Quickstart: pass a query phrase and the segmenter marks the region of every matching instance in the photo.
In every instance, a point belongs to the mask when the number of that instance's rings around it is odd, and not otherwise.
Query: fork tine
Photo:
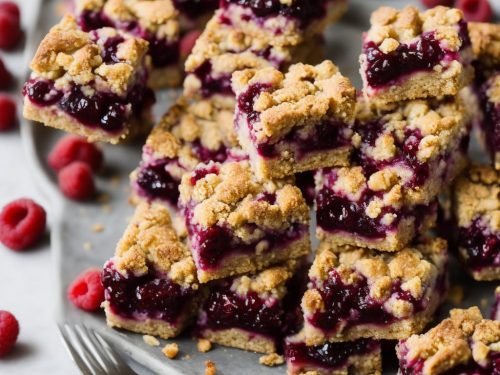
[[[67,329],[71,334],[79,345],[82,352],[83,358],[90,366],[93,371],[98,374],[103,373],[104,369],[101,365],[95,358],[93,354],[89,349],[88,346],[83,339],[80,334],[80,330],[78,329],[78,325],[71,326],[67,325]]]
[[[108,343],[98,332],[92,331],[94,336],[101,344],[107,355],[115,365],[121,375],[137,375],[137,373],[132,370],[126,363],[123,359]]]
[[[69,337],[64,325],[58,324],[58,326],[61,336],[62,340],[70,355],[73,360],[80,370],[84,375],[94,375],[92,371],[89,368],[86,362],[82,358],[78,352],[73,346],[71,338]]]
[[[100,366],[104,369],[109,371],[114,369],[110,366],[115,365],[109,361],[103,354],[101,350],[102,345],[95,340],[92,336],[90,332],[91,330],[87,327],[83,325],[75,325],[75,329],[85,344],[86,348],[89,350],[94,357],[95,360],[99,362]]]

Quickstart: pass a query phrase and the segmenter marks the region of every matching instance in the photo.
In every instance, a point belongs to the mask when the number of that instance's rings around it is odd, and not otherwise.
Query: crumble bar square
[[[500,24],[469,22],[468,28],[475,60],[473,63],[476,71],[476,80],[484,81],[484,79],[488,77],[490,73],[500,70]]]
[[[437,199],[428,204],[412,205],[406,204],[405,190],[393,173],[383,171],[370,174],[361,166],[339,168],[326,168],[318,171],[315,176],[316,186],[316,215],[317,227],[316,232],[319,239],[330,243],[335,246],[350,245],[372,248],[377,250],[393,252],[402,249],[407,245],[419,234],[424,233],[435,225],[437,214]]]
[[[369,184],[373,184],[377,178],[400,182],[403,191],[406,205],[430,204],[437,197],[441,190],[449,185],[467,164],[467,154],[470,132],[470,121],[463,104],[460,99],[448,98],[444,100],[427,99],[387,104],[383,106],[377,106],[370,102],[362,99],[358,100],[356,120],[354,128],[354,142],[357,147],[352,157],[358,165],[362,165],[365,171],[373,179]]]
[[[291,66],[286,75],[271,67],[258,70],[247,69],[233,74],[233,88],[237,95],[237,104],[235,112],[235,126],[240,144],[249,155],[253,167],[257,176],[265,178],[280,178],[297,173],[324,167],[349,165],[349,156],[352,149],[352,126],[355,108],[355,89],[347,78],[341,75],[337,67],[331,61],[327,60],[318,65],[313,66],[300,63]]]
[[[111,28],[102,28],[88,33],[80,30],[73,16],[65,16],[61,22],[52,28],[42,41],[30,65],[33,72],[23,88],[24,100],[24,117],[30,120],[38,121],[46,125],[84,136],[90,140],[117,143],[131,134],[149,130],[151,123],[150,107],[154,102],[154,94],[147,86],[148,70],[145,57],[148,42]]]
[[[407,339],[399,342],[397,349],[397,353],[399,360],[399,369],[401,374],[407,375],[474,374],[497,374],[500,370],[500,322],[484,319],[477,307],[472,307],[466,310],[454,309],[450,310],[450,318],[446,319],[426,333],[419,335],[414,335]]]
[[[381,7],[371,15],[371,29],[363,36],[363,50],[360,60],[365,96],[384,102],[397,102],[402,100],[451,95],[457,95],[460,89],[468,85],[473,78],[472,51],[466,23],[460,10],[439,6],[421,13],[414,6],[408,6],[400,11],[390,7]]]
[[[237,146],[237,141],[232,129],[233,115],[232,111],[215,108],[210,100],[197,101],[193,102],[181,97],[174,106],[170,108],[150,134],[143,148],[142,160],[139,166],[131,175],[131,179],[133,194],[132,201],[160,202],[167,205],[172,213],[177,212],[177,206],[179,195],[179,185],[183,174],[192,171],[200,162],[205,163],[212,161],[223,162],[234,152],[231,148]]]
[[[302,298],[302,309],[304,313],[304,330],[306,345],[318,345],[327,340],[332,342],[356,340],[360,338],[389,339],[402,339],[421,331],[431,320],[446,291],[447,285],[446,267],[448,258],[446,241],[438,238],[426,238],[419,241],[414,245],[395,253],[382,253],[367,249],[348,247],[339,254],[335,254],[336,249],[325,243],[321,243],[309,274],[309,288]]]
[[[380,341],[369,339],[359,339],[354,341],[340,342],[327,342],[317,345],[307,346],[304,340],[303,333],[301,332],[296,335],[285,338],[284,350],[288,375],[302,375],[306,374],[325,375],[346,375],[350,374],[363,375],[382,375],[382,365],[381,346]]]
[[[180,204],[186,221],[191,249],[197,268],[199,281],[203,283],[216,279],[257,271],[286,260],[298,258],[310,252],[309,224],[309,209],[299,189],[285,181],[260,180],[255,177],[247,160],[230,160],[222,163],[199,164],[193,172],[184,175],[180,187]]]
[[[160,205],[151,205],[144,203],[137,207],[132,219],[117,247],[115,256],[105,264],[102,273],[102,282],[105,289],[105,301],[103,305],[106,313],[107,322],[110,327],[122,328],[130,331],[157,336],[166,339],[177,336],[196,314],[200,299],[195,265],[189,250],[173,229],[171,220],[167,209]]]
[[[453,209],[458,227],[458,249],[459,255],[467,270],[475,280],[500,280],[500,172],[486,166],[475,165],[470,167],[462,176],[458,178],[453,191]]]
[[[301,267],[302,260],[290,260],[283,264],[269,268],[252,275],[246,275],[214,281],[208,285],[208,295],[202,304],[199,312],[196,330],[198,336],[207,339],[211,342],[230,347],[261,353],[274,353],[281,348],[281,343],[287,327],[287,319],[288,308],[291,300],[300,300],[299,290],[294,288],[296,278],[300,276],[301,269],[305,272],[305,268]]]

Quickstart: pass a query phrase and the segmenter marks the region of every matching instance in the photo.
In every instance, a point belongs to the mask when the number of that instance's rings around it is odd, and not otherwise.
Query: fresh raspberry
[[[424,6],[428,8],[432,8],[438,6],[450,6],[453,4],[453,0],[421,0],[421,1]]]
[[[488,0],[458,0],[455,6],[463,11],[465,19],[470,22],[487,22],[491,20],[492,16],[492,9]]]
[[[4,12],[9,14],[16,18],[18,20],[20,20],[20,10],[17,4],[11,1],[3,1],[1,2],[0,3],[0,12]]]
[[[8,7],[0,8],[0,48],[7,49],[12,49],[17,45],[20,40],[22,33],[21,33],[19,16],[11,10],[9,6]]]
[[[5,206],[0,214],[0,242],[11,249],[16,250],[23,250],[35,244],[42,236],[45,231],[46,223],[46,212],[42,207],[30,199],[18,199]]]
[[[14,315],[7,311],[0,310],[0,358],[8,354],[12,349],[16,343],[19,332],[19,324]]]
[[[101,150],[93,144],[78,136],[66,136],[59,141],[48,156],[48,163],[54,170],[58,171],[75,161],[80,161],[89,165],[94,172],[101,168],[103,161],[103,155]]]
[[[201,30],[194,30],[187,33],[187,34],[183,36],[180,42],[180,55],[185,58],[190,54],[196,42],[196,41],[201,34]]]
[[[90,269],[79,275],[68,288],[68,298],[75,306],[83,310],[90,311],[96,311],[104,300],[104,288],[101,281],[101,271],[98,269]]]
[[[0,58],[0,89],[9,89],[12,83],[12,76],[5,66],[2,60]]]
[[[58,181],[60,190],[70,199],[79,200],[85,200],[91,198],[95,192],[95,186],[92,171],[88,164],[80,161],[75,161],[60,170],[58,174]]]
[[[0,132],[8,130],[14,127],[16,123],[16,103],[12,98],[7,95],[0,93]]]

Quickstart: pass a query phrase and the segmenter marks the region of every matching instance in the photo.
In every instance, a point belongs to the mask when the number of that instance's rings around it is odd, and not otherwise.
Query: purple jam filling
[[[340,275],[334,269],[329,272],[328,278],[318,290],[324,302],[325,306],[324,311],[316,311],[308,320],[311,324],[328,332],[335,332],[338,328],[347,329],[353,326],[363,324],[390,325],[399,319],[387,311],[383,306],[384,302],[377,301],[370,296],[370,288],[366,278],[360,274],[356,281],[351,284],[344,284]],[[418,300],[414,298],[409,291],[404,291],[401,287],[401,281],[394,281],[391,287],[391,297],[408,302],[413,305],[413,313],[415,314],[425,309],[429,300],[425,299]]]
[[[190,182],[194,187],[195,183],[206,176],[210,174],[217,174],[219,173],[219,169],[217,165],[215,164],[209,164],[209,165],[199,168],[198,168],[193,171],[193,175]]]
[[[283,307],[280,301],[275,299],[269,299],[263,300],[254,292],[250,292],[243,296],[237,294],[230,290],[232,279],[215,282],[211,288],[209,296],[203,305],[204,319],[198,326],[201,328],[216,330],[221,329],[238,328],[273,338],[278,342],[282,334],[283,319],[284,313]]]
[[[456,366],[447,371],[441,373],[440,375],[496,375],[500,374],[500,352],[490,352],[488,355],[488,360],[489,364],[485,367],[481,366],[472,359],[467,363]],[[425,360],[420,358],[410,361],[406,358],[408,350],[405,348],[403,355],[399,362],[399,367],[401,375],[423,375]]]
[[[200,90],[201,94],[204,98],[208,98],[215,94],[219,94],[227,96],[234,96],[231,86],[231,75],[222,75],[218,77],[214,77],[212,74],[212,67],[211,62],[207,60],[194,70],[193,73],[199,80],[201,83],[201,88]]]
[[[285,356],[292,365],[301,366],[310,366],[333,369],[345,366],[349,358],[356,355],[362,355],[374,352],[380,349],[380,342],[370,339],[359,339],[359,340],[348,342],[328,342],[324,344],[315,346],[306,346],[304,342],[285,342]]]
[[[493,233],[487,229],[481,221],[481,217],[475,219],[469,227],[465,228],[459,228],[458,239],[458,245],[466,250],[467,254],[469,257],[466,262],[468,267],[476,270],[488,267],[500,267],[500,233]]]
[[[491,154],[494,161],[495,159],[495,153],[500,151],[500,104],[490,101],[487,95],[487,92],[490,88],[490,81],[488,81],[479,88],[479,100],[484,114],[484,118],[481,124],[482,129],[485,134],[485,139],[487,147]]]
[[[211,150],[205,147],[198,140],[192,143],[192,150],[198,159],[203,163],[207,163],[211,161],[218,162],[224,162],[228,157],[228,149],[222,144],[219,149],[215,150]]]
[[[315,186],[314,175],[315,171],[308,171],[295,174],[295,182],[296,186],[300,189],[308,205],[311,206],[314,204],[315,194],[316,196],[315,190]]]
[[[107,39],[104,44],[103,49],[102,55],[103,61],[107,64],[115,64],[121,62],[121,61],[116,54],[118,49],[118,45],[124,42],[126,40],[121,36],[116,36]]]
[[[304,28],[314,21],[323,18],[326,14],[326,0],[295,0],[291,5],[287,5],[278,0],[220,0],[220,8],[226,8],[230,5],[233,4],[245,7],[250,9],[256,17],[263,18],[282,16],[290,19],[294,19],[298,20],[301,27]]]
[[[406,75],[420,71],[431,71],[433,67],[446,58],[457,60],[459,59],[459,54],[444,50],[440,44],[440,40],[436,39],[434,32],[425,32],[415,42],[408,44],[401,43],[396,50],[387,54],[382,52],[374,41],[364,42],[363,51],[367,58],[366,77],[368,84],[372,87],[381,87],[392,84],[402,77]],[[461,49],[467,48],[470,44],[467,32],[463,32],[467,25],[463,20],[459,24],[460,30],[460,35],[463,43]]]
[[[174,206],[176,206],[179,198],[179,190],[178,188],[180,181],[173,178],[166,170],[166,165],[173,162],[171,159],[161,159],[149,165],[141,166],[137,178],[136,182],[140,189],[141,190],[140,195],[145,195],[150,199],[159,199],[164,200],[170,203]]]
[[[202,16],[210,14],[218,8],[219,0],[173,0],[176,8],[183,15],[190,19],[196,19]]]
[[[147,318],[162,320],[174,324],[183,314],[197,292],[190,288],[184,288],[157,272],[153,271],[151,267],[149,272],[142,276],[135,276],[132,274],[123,275],[116,270],[112,262],[108,262],[105,266],[102,272],[102,282],[105,289],[105,296],[113,312],[127,319],[132,319],[143,320]]]

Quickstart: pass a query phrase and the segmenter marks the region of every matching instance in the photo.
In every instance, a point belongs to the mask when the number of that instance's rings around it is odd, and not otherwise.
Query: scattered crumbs
[[[284,359],[282,355],[278,355],[277,353],[269,353],[271,354],[264,355],[259,358],[259,363],[262,365],[269,366],[271,367],[281,365],[284,363]]]
[[[209,360],[205,361],[205,375],[215,375],[216,373],[216,368],[215,363]]]
[[[464,298],[464,292],[463,287],[462,287],[458,285],[453,285],[449,290],[448,296],[448,300],[452,302],[454,305],[458,305],[462,303]]]
[[[113,187],[117,187],[120,183],[121,181],[121,177],[119,175],[115,175],[111,177],[110,182]]]
[[[166,344],[162,351],[163,354],[170,359],[174,359],[177,355],[179,351],[179,348],[177,343],[169,343],[171,344]]]
[[[103,204],[110,202],[110,196],[108,194],[104,193],[105,194],[100,194],[97,198],[97,202]]]
[[[480,303],[481,307],[485,308],[486,307],[489,305],[489,302],[487,298],[482,298],[480,301]]]
[[[188,354],[187,354],[183,356],[182,359],[183,360],[190,360],[191,358],[192,357]]]
[[[92,226],[92,231],[96,233],[100,233],[104,231],[104,226],[101,224],[97,223]]]
[[[84,242],[86,243],[83,243],[83,249],[88,251],[92,250],[93,246],[92,247],[92,243],[88,242]]]
[[[154,346],[156,347],[160,345],[160,344],[159,340],[155,337],[150,335],[143,335],[143,340],[146,344],[150,346]]]
[[[199,352],[205,353],[211,350],[212,345],[210,341],[206,339],[199,339],[197,344],[197,348]]]
[[[103,204],[101,207],[101,211],[104,213],[110,213],[111,211],[111,205],[109,204]]]

